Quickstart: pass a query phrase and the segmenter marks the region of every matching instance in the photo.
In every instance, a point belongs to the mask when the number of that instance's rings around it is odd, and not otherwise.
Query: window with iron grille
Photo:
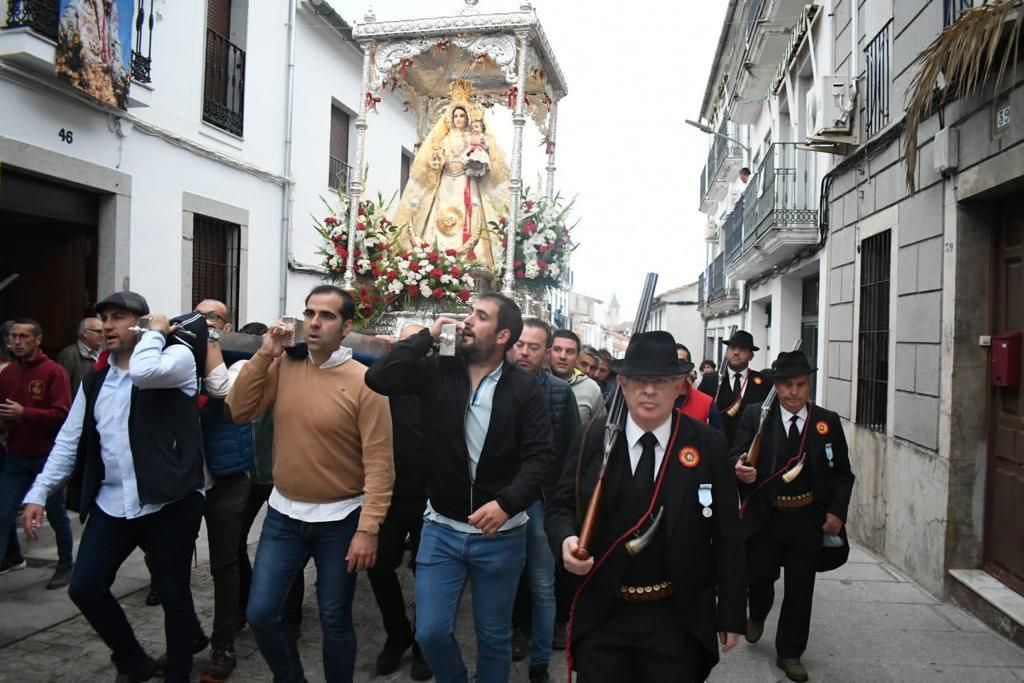
[[[861,266],[859,293],[860,312],[859,317],[856,422],[874,431],[884,432],[886,428],[889,361],[891,231],[886,231],[862,241],[860,246]]]
[[[194,214],[193,230],[192,306],[205,299],[215,299],[225,303],[229,310],[230,321],[237,330],[238,320],[240,254],[240,225],[201,215]]]
[[[879,132],[889,123],[891,94],[891,60],[890,21],[872,40],[865,49],[866,65],[866,81],[865,85],[866,95],[865,128],[866,134],[869,138]]]
[[[336,190],[340,189],[347,192],[350,168],[348,163],[350,115],[338,106],[332,105],[331,112],[331,123],[329,145],[329,175],[328,186],[332,189]]]

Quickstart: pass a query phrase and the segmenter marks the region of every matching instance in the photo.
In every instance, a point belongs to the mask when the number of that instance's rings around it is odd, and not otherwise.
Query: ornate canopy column
[[[545,193],[548,200],[554,199],[554,184],[556,168],[556,152],[558,100],[555,100],[552,104],[549,116],[547,142],[547,163],[546,167],[547,175],[547,179]]]
[[[369,99],[372,95],[371,82],[371,74],[372,56],[375,50],[375,44],[371,41],[361,43],[363,54],[360,106],[355,125],[356,131],[356,145],[352,165],[349,173],[346,193],[349,199],[348,230],[348,241],[345,273],[343,279],[343,288],[349,291],[354,291],[354,256],[359,202],[363,194],[363,172],[366,132],[368,127],[367,118]]]
[[[512,297],[514,280],[515,238],[522,202],[522,152],[524,129],[526,121],[525,109],[527,72],[527,54],[529,31],[519,30],[515,33],[518,53],[517,66],[517,78],[515,106],[513,117],[513,144],[512,149],[509,187],[510,191],[510,213],[506,237],[505,265],[503,281],[503,293]]]

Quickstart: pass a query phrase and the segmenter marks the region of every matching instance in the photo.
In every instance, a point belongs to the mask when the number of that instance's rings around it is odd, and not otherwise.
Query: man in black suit
[[[546,511],[546,529],[555,554],[569,572],[583,578],[574,603],[568,661],[583,683],[631,681],[688,683],[703,681],[719,659],[719,642],[724,651],[733,648],[743,627],[746,590],[744,544],[738,516],[737,490],[722,434],[672,409],[685,377],[670,333],[650,332],[633,336],[624,359],[613,366],[628,410],[607,462],[603,497],[592,538],[584,552],[579,545],[582,516],[598,482],[604,451],[605,424],[593,424],[577,441]]]
[[[769,383],[763,375],[751,369],[749,364],[758,348],[755,344],[751,334],[743,330],[737,330],[730,339],[720,342],[727,347],[721,375],[708,374],[702,377],[699,390],[714,397],[721,416],[726,437],[731,448],[734,444],[735,437],[740,418],[746,406],[763,402],[770,389]]]
[[[772,377],[779,399],[766,414],[759,459],[753,468],[746,459],[761,420],[760,406],[747,406],[738,429],[733,453],[736,474],[744,501],[741,513],[748,539],[749,613],[746,639],[752,643],[760,639],[774,599],[774,584],[781,568],[785,570],[784,596],[775,643],[778,665],[792,681],[808,681],[808,674],[800,659],[807,645],[816,572],[835,568],[845,562],[849,549],[844,526],[854,481],[847,446],[839,415],[809,402],[812,372],[806,357],[801,351],[779,354]],[[838,552],[842,554],[837,564],[830,557]]]

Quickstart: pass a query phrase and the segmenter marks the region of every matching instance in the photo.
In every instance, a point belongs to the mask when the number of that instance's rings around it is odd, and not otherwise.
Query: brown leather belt
[[[620,586],[617,595],[618,599],[630,602],[650,602],[659,601],[667,598],[672,595],[672,586],[671,582],[666,581],[655,584],[640,586],[632,586],[624,585]]]
[[[799,509],[810,505],[813,501],[813,492],[808,492],[792,496],[777,496],[773,504],[776,509],[785,510]]]

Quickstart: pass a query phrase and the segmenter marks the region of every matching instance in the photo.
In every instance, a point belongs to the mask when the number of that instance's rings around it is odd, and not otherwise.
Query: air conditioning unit
[[[846,140],[836,139],[857,136],[853,125],[856,100],[856,86],[848,78],[833,76],[824,76],[819,78],[807,96],[806,105],[806,126],[808,142],[850,142]]]
[[[713,219],[709,219],[706,224],[705,237],[705,241],[708,242],[717,243],[719,239],[719,224]]]

